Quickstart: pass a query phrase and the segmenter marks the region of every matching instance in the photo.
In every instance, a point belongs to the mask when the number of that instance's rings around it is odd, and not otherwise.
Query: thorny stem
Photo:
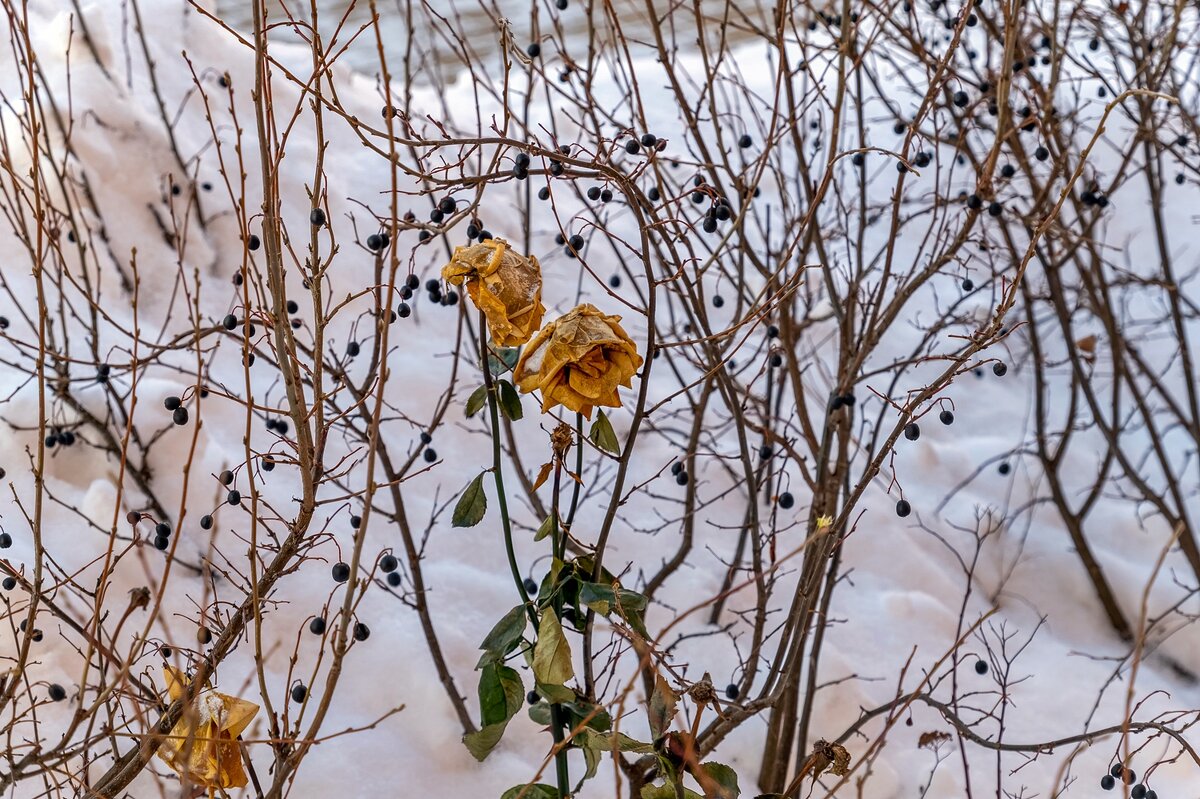
[[[497,504],[500,515],[506,553],[513,579],[531,622],[536,630],[538,623],[536,611],[525,588],[515,553],[511,524],[503,478],[499,412],[495,385],[488,360],[490,350],[487,338],[488,330],[485,317],[481,311],[479,331],[480,339],[481,367],[483,375],[491,425],[492,457],[492,473],[497,496]]]

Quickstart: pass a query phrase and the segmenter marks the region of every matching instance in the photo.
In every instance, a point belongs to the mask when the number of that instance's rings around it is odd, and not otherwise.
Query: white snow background
[[[33,47],[58,101],[75,119],[73,169],[87,175],[103,209],[112,252],[125,264],[136,247],[139,279],[137,320],[145,339],[154,340],[168,311],[186,313],[178,282],[201,272],[200,317],[212,324],[231,311],[238,295],[229,281],[241,262],[242,239],[228,202],[185,54],[214,96],[219,73],[231,74],[250,178],[250,208],[256,208],[257,154],[251,100],[253,53],[230,34],[175,0],[142,0],[142,15],[164,98],[183,109],[175,131],[181,152],[199,158],[198,179],[218,186],[200,197],[209,218],[206,234],[194,230],[182,265],[157,226],[173,199],[166,186],[176,166],[121,2],[83,3],[88,28],[115,79],[105,79],[82,44],[68,3],[34,3]],[[907,689],[953,645],[965,579],[951,552],[917,524],[928,525],[965,553],[977,513],[992,507],[999,517],[1040,495],[1037,474],[1014,453],[1030,442],[1031,380],[1019,334],[1006,341],[1009,375],[962,379],[948,392],[956,404],[956,425],[925,424],[919,443],[901,441],[894,465],[915,514],[897,519],[887,469],[864,499],[864,516],[844,547],[851,579],[836,591],[822,665],[822,681],[858,676],[821,691],[813,734],[833,738],[861,713],[894,697],[896,675],[911,655]],[[477,764],[458,741],[461,733],[430,663],[416,615],[385,590],[370,590],[357,612],[373,634],[350,653],[325,734],[370,723],[391,706],[406,707],[374,729],[321,742],[300,768],[293,797],[493,797],[533,776],[549,736],[520,713],[489,760]],[[1127,683],[1105,684],[1128,647],[1113,635],[1057,517],[1036,507],[986,545],[967,611],[968,623],[996,603],[992,624],[1027,637],[1046,619],[1013,671],[1005,741],[1034,742],[1078,733],[1092,712],[1092,728],[1121,723]],[[174,513],[186,487],[179,471],[201,422],[177,557],[198,561],[209,548],[196,520],[220,502],[216,473],[243,464],[244,409],[210,395],[188,426],[173,428],[160,403],[194,385],[194,354],[170,355],[180,372],[158,368],[141,379],[134,423],[146,434],[165,429],[151,462],[157,494]],[[424,564],[432,611],[461,691],[473,698],[478,643],[498,617],[516,602],[496,524],[454,530],[443,512],[430,534]],[[385,212],[390,175],[345,124],[327,115],[326,173],[333,236],[342,248],[330,276],[334,297],[371,284],[372,258],[355,241],[375,227],[354,199]],[[389,396],[414,422],[392,421],[383,430],[394,447],[412,446],[448,381],[458,311],[416,303],[414,316],[394,326]],[[1088,535],[1127,612],[1136,619],[1143,589],[1171,531],[1126,500],[1106,496],[1090,519]],[[0,498],[0,522],[16,541],[0,557],[28,569],[33,548],[16,498],[33,496],[27,453],[36,445],[37,391],[18,371],[0,365],[0,455],[7,472]],[[352,538],[346,507],[323,524],[333,538],[317,551],[325,557],[281,581],[267,629],[278,645],[278,661],[269,663],[278,705],[286,704],[288,657],[297,635],[335,592],[327,567]],[[466,378],[433,444],[441,460],[406,486],[406,511],[417,529],[491,459],[482,427],[462,417],[461,404],[476,383]],[[957,757],[928,777],[934,756],[915,745],[922,731],[949,728],[934,712],[916,705],[911,726],[897,726],[864,791],[868,799],[963,796]],[[672,578],[647,620],[652,633],[718,591],[744,505],[739,496],[706,506],[693,559]],[[1138,718],[1200,706],[1200,687],[1180,677],[1167,659],[1200,671],[1200,631],[1193,625],[1154,643],[1137,677]],[[46,479],[56,496],[105,528],[132,505],[115,508],[117,464],[87,446],[53,452]],[[646,535],[675,510],[639,493],[623,510],[605,565],[617,572],[633,560],[651,570],[678,545],[670,535]],[[76,706],[81,663],[69,637],[46,617],[30,679],[67,686],[68,701],[38,708],[41,734],[52,743]],[[0,228],[1,312],[13,321],[0,342],[5,359],[22,358],[10,340],[36,340],[32,270],[7,223]],[[555,222],[550,218],[532,237],[547,276],[548,319],[585,299],[614,314],[623,310],[554,245]],[[45,504],[44,543],[60,567],[86,584],[108,542],[54,502]],[[177,648],[195,647],[196,602],[207,594],[200,579],[176,567],[153,638]],[[306,116],[288,146],[281,180],[285,217],[298,231],[306,226],[315,149]],[[709,671],[719,687],[738,677],[738,655],[726,637],[701,637],[682,643],[674,653],[693,679]],[[1102,236],[1136,260],[1151,234],[1134,187],[1123,189]],[[738,770],[744,795],[752,795],[765,720],[756,718],[723,743],[713,756]],[[119,567],[108,595],[114,614],[123,611],[129,590],[156,582],[166,564],[149,545]],[[1045,756],[1010,774],[1025,756],[1007,753],[1002,759],[1006,790],[1049,797],[1062,758]],[[346,110],[375,125],[382,101],[375,78],[338,67],[336,79]],[[472,125],[477,97],[460,81],[443,96],[416,86],[416,107]],[[1070,768],[1081,779],[1066,795],[1096,796],[1117,742],[1110,737],[1078,757]],[[682,454],[666,435],[641,436],[629,484],[648,480]],[[1153,786],[1161,798],[1191,796],[1200,786],[1196,765],[1183,757],[1154,771]],[[243,645],[217,669],[218,688],[254,699],[252,647]],[[1149,594],[1150,617],[1179,601],[1188,569],[1175,551]],[[1178,258],[1191,266],[1195,186],[1173,188]],[[124,327],[135,317],[110,263],[93,277],[104,287],[104,311]],[[445,260],[440,242],[418,248],[414,232],[399,242],[423,283]],[[480,210],[493,233],[519,242],[520,230],[506,226],[506,188],[487,192]],[[256,477],[260,492],[286,514],[294,492],[285,467]],[[236,390],[242,385],[240,350],[223,345],[208,379]],[[969,750],[977,797],[995,793],[996,755],[975,747]],[[534,466],[547,444],[530,400],[517,430]],[[128,790],[135,797],[154,796],[174,778],[157,760]],[[800,544],[807,509],[801,482],[792,476],[797,501],[780,552]],[[218,540],[226,554],[245,550],[231,530],[246,518],[223,507],[217,513]],[[297,45],[276,44],[272,54],[303,76],[311,72],[311,53]],[[1083,487],[1093,475],[1095,455],[1076,445],[1065,470]],[[738,53],[746,79],[769,86],[761,50],[749,46]],[[10,103],[21,95],[12,51],[0,53],[0,86]],[[695,476],[710,497],[731,487],[720,465],[700,465]],[[650,102],[652,129],[669,138],[679,125],[676,108]],[[994,671],[979,677],[968,657],[959,668],[962,690],[994,690]],[[378,516],[368,532],[368,557],[399,542]],[[72,390],[85,405],[103,399],[83,368]],[[873,154],[882,197],[895,185],[893,163]],[[606,764],[582,796],[611,796],[611,766]],[[546,548],[518,534],[522,562],[528,569]],[[277,75],[276,106],[294,105],[297,89]],[[298,674],[313,666],[316,642],[303,634]],[[964,302],[986,316],[995,295],[990,287]],[[879,355],[906,353],[920,333],[914,328]],[[1097,157],[1114,159],[1126,142],[1118,128]],[[889,148],[898,140],[885,120],[868,135]],[[264,452],[274,439],[256,418],[253,447]],[[19,123],[13,105],[3,107],[0,120],[10,138]],[[15,629],[0,630],[0,657],[13,655]],[[215,125],[231,138],[232,121],[218,98]],[[255,395],[279,401],[280,390],[263,375]],[[644,719],[633,715],[621,727],[645,738]],[[1147,764],[1169,750],[1164,740],[1138,757]],[[981,465],[990,464],[943,505],[943,498]],[[677,389],[664,373],[651,401]],[[536,527],[539,520],[517,502],[517,521]],[[330,335],[336,347],[354,336],[345,324]],[[636,340],[645,334],[635,314],[623,313]],[[873,252],[887,231],[881,224],[867,234]],[[156,678],[158,659],[150,650],[140,663]],[[700,613],[677,632],[708,629]],[[1186,444],[1176,436],[1167,440],[1183,464]],[[953,294],[961,277],[950,275],[937,290]],[[664,471],[656,491],[680,492]],[[906,376],[902,388],[924,385],[919,370]],[[21,784],[11,796],[34,796],[41,787]],[[269,766],[269,753],[250,747],[261,770]],[[622,438],[629,412],[611,414]],[[818,357],[824,344],[820,327],[810,335]],[[112,337],[100,350],[128,342],[106,325]],[[1195,498],[1195,468],[1181,479]],[[739,609],[753,599],[748,592],[729,599]],[[576,525],[596,523],[594,503]],[[1007,477],[994,469],[1001,459],[1015,466]],[[928,291],[910,313],[936,302]],[[927,180],[963,180],[931,171]],[[110,763],[91,763],[93,777]]]

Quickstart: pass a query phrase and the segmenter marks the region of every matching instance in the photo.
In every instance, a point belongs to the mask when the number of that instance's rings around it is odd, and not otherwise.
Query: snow
[[[850,578],[835,594],[821,680],[857,676],[819,694],[813,735],[835,737],[867,709],[913,687],[960,636],[959,605],[968,586],[967,625],[996,603],[997,613],[969,639],[964,652],[979,655],[1005,630],[1022,643],[1046,620],[1014,667],[1005,740],[1032,743],[1121,722],[1127,673],[1096,698],[1126,648],[1111,632],[1061,524],[1049,508],[1037,507],[985,540],[972,586],[948,546],[970,559],[976,517],[996,519],[1045,492],[1018,453],[1035,435],[1029,420],[1032,386],[1019,336],[1007,341],[1008,377],[962,377],[950,391],[957,419],[952,428],[925,417],[919,443],[900,442],[894,466],[914,516],[896,519],[886,471],[864,498],[865,514],[843,551]],[[184,157],[199,156],[198,179],[218,186],[200,197],[210,220],[191,236],[182,265],[159,231],[173,204],[167,176],[180,177],[146,79],[145,64],[119,3],[84,3],[88,28],[115,80],[100,74],[62,3],[35,5],[34,43],[56,98],[74,117],[72,173],[86,175],[106,218],[107,247],[88,218],[97,260],[86,267],[103,288],[109,322],[99,350],[121,365],[135,324],[145,347],[166,337],[160,331],[168,311],[179,320],[194,299],[204,324],[216,322],[239,302],[229,281],[241,262],[242,242],[183,51],[213,99],[213,112],[229,158],[235,130],[217,76],[231,74],[250,188],[248,207],[256,210],[257,151],[251,103],[252,55],[229,34],[174,0],[142,0],[142,11],[167,106],[186,120],[174,128]],[[548,737],[522,714],[511,723],[503,743],[483,765],[471,759],[431,663],[415,613],[377,586],[356,609],[372,636],[352,649],[323,734],[369,725],[394,707],[405,706],[373,729],[321,741],[300,769],[293,796],[496,796],[536,772]],[[222,391],[245,393],[240,351],[224,344],[213,358],[210,396],[189,403],[193,424],[175,429],[161,407],[164,397],[194,392],[195,352],[175,352],[140,380],[134,422],[144,436],[162,432],[149,464],[155,489],[181,530],[177,559],[194,564],[214,547],[229,556],[245,552],[245,511],[220,508],[213,542],[202,536],[196,520],[221,502],[217,473],[235,468],[244,496],[247,428],[255,453],[279,444]],[[500,614],[516,603],[496,524],[451,530],[446,502],[491,459],[481,423],[462,419],[461,407],[475,380],[461,375],[455,403],[433,444],[441,460],[406,485],[406,511],[417,531],[433,519],[424,562],[430,605],[460,690],[473,697],[478,643]],[[58,501],[45,505],[44,543],[59,567],[86,587],[104,559],[111,523],[127,535],[124,515],[140,494],[116,462],[79,446],[51,454],[47,481]],[[342,601],[327,572],[350,545],[349,505],[321,507],[319,557],[281,582],[266,631],[272,701],[284,708],[290,677],[313,687],[320,640],[303,632],[294,676],[286,658],[313,616]],[[342,251],[330,276],[333,296],[359,291],[373,279],[370,259],[353,242],[375,225],[353,199],[386,213],[389,175],[343,124],[329,123],[326,169],[333,235]],[[417,302],[413,317],[397,324],[389,397],[409,415],[384,427],[391,445],[408,452],[450,380],[457,314]],[[1124,607],[1133,614],[1168,534],[1159,520],[1140,518],[1131,503],[1107,496],[1089,519],[1088,535]],[[19,504],[33,496],[27,453],[36,446],[37,392],[16,370],[0,370],[0,447],[7,471],[0,520],[17,541],[2,557],[29,569],[33,549]],[[964,795],[957,754],[929,779],[934,756],[915,744],[921,732],[948,727],[932,709],[914,704],[912,726],[898,725],[872,769],[867,796],[882,799]],[[648,615],[651,632],[718,591],[743,507],[737,499],[705,508],[699,548]],[[1165,657],[1195,668],[1200,632],[1194,624],[1157,644],[1137,674],[1138,717],[1200,705],[1200,688],[1174,674]],[[634,340],[644,340],[644,323],[589,279],[579,282],[578,263],[553,254],[554,223],[548,219],[533,238],[547,275],[547,320],[584,299],[623,317]],[[651,571],[677,544],[671,537],[646,535],[676,509],[639,494],[624,512],[605,563],[616,572],[633,560]],[[38,709],[43,737],[52,743],[70,720],[82,667],[71,632],[54,626],[37,648],[31,678],[68,686],[69,701]],[[179,649],[195,646],[196,611],[214,589],[176,563],[149,638]],[[0,235],[10,339],[32,340],[36,293],[26,253],[7,226]],[[315,145],[306,117],[289,142],[281,176],[286,219],[298,231],[307,219]],[[166,568],[162,555],[146,545],[129,552],[114,570],[105,605],[118,616],[135,587],[160,585]],[[738,653],[727,637],[684,641],[675,652],[691,679],[709,671],[719,686],[739,676]],[[738,770],[745,795],[751,795],[765,719],[752,720],[720,746],[715,757]],[[373,78],[335,68],[342,103],[362,119],[378,120],[381,96]],[[649,480],[680,454],[679,444],[652,432],[640,439],[628,485]],[[244,644],[217,670],[219,690],[255,699],[253,649]],[[1091,796],[1117,745],[1109,737],[1076,758],[1070,768],[1081,780],[1067,795]],[[1047,796],[1063,765],[1064,750],[1025,766],[1005,783]],[[254,475],[264,501],[287,519],[295,501],[289,466]],[[1150,593],[1151,617],[1179,599],[1187,568],[1174,552]],[[1154,786],[1163,798],[1197,785],[1195,764],[1181,758],[1154,771]],[[1115,218],[1105,236],[1133,251],[1150,232],[1133,214]],[[518,425],[527,468],[549,449],[535,413]],[[969,752],[977,796],[995,790],[995,756],[974,747]],[[517,241],[501,186],[485,202],[493,233]],[[1095,475],[1095,452],[1076,445],[1063,471],[1080,488]],[[701,459],[695,476],[709,497],[729,488],[730,477],[714,459]],[[367,531],[366,557],[400,545],[397,535],[378,517]],[[172,777],[157,762],[128,789],[132,796],[154,796]],[[978,676],[968,655],[957,670],[963,691],[995,691],[994,671]],[[440,247],[413,247],[412,264],[424,283],[442,263]],[[800,543],[807,509],[802,499],[786,518],[781,553]],[[256,400],[281,408],[281,389],[265,372],[251,373]],[[105,413],[103,394],[83,375],[71,391],[91,413]],[[519,535],[520,561],[540,577],[545,548]],[[297,45],[279,45],[273,54],[303,75],[311,57]],[[136,314],[121,289],[118,269],[132,275],[135,249],[138,284]],[[8,98],[19,96],[18,74],[5,51],[0,86]],[[611,795],[611,768],[606,765],[583,796]],[[279,78],[274,95],[278,109],[297,103],[295,86]],[[474,105],[469,85],[448,88],[447,106]],[[658,104],[655,130],[677,128],[674,108]],[[992,308],[990,290],[965,302],[967,313],[985,314]],[[906,356],[915,341],[897,337],[878,359]],[[345,323],[334,326],[330,345],[338,349],[357,334]],[[419,87],[417,104],[438,116],[442,99]],[[137,664],[156,683],[158,659],[151,646]],[[651,404],[677,389],[664,374],[651,391]],[[578,529],[594,529],[599,520],[595,503],[585,507]],[[271,763],[266,747],[250,747],[260,775]],[[945,495],[987,461],[990,465],[936,510]],[[540,520],[516,502],[516,522],[534,528]],[[671,634],[708,628],[701,612]],[[8,137],[17,134],[17,119],[7,106],[1,121]],[[901,238],[901,258],[918,259],[918,243]],[[644,738],[644,720],[632,716],[621,728]],[[754,598],[747,591],[730,598],[730,608],[746,608]],[[612,418],[622,440],[630,424],[627,411]],[[0,658],[14,655],[14,637],[0,637]],[[827,317],[811,336],[820,342],[836,323]],[[996,474],[999,458],[1015,466],[1009,478]],[[668,475],[656,484],[659,494],[676,490]],[[15,798],[37,794],[33,783],[17,787]],[[1022,763],[1022,755],[1005,755],[1005,772]],[[88,765],[94,778],[109,765],[103,759]],[[1177,437],[1169,440],[1183,461],[1185,444]],[[800,493],[803,482],[792,473],[789,490]],[[598,80],[602,102],[615,91]],[[918,369],[904,385],[924,385]],[[895,678],[912,658],[904,686]],[[347,482],[362,486],[361,465]],[[1175,210],[1182,230],[1188,211]]]

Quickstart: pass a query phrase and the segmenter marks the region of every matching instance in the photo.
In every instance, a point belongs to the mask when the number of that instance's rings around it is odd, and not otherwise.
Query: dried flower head
[[[541,389],[543,413],[560,404],[589,418],[595,406],[620,407],[619,387],[631,387],[631,379],[643,362],[635,344],[619,324],[621,317],[606,315],[590,304],[582,304],[546,326],[531,341],[514,369],[514,381],[523,392]]]
[[[551,433],[551,441],[552,449],[555,455],[559,460],[563,460],[569,451],[573,441],[573,431],[571,426],[565,423],[559,423]]]
[[[712,703],[715,699],[717,694],[710,677],[706,671],[704,678],[692,685],[688,691],[688,695],[691,700],[699,704],[705,704]]]
[[[847,749],[842,745],[837,743],[831,743],[821,739],[814,744],[813,750],[810,756],[813,762],[813,778],[816,779],[826,772],[835,776],[845,776],[849,771],[851,756]]]
[[[244,786],[248,783],[237,738],[256,716],[259,707],[251,702],[207,689],[200,692],[171,731],[169,737],[160,747],[157,754],[173,769],[192,783],[209,788],[234,788]],[[164,666],[164,677],[171,700],[176,701],[186,696],[186,677],[176,668]]]
[[[503,239],[490,239],[477,244],[456,247],[450,262],[442,268],[442,277],[453,285],[465,284],[467,293],[476,307],[483,311],[494,341],[498,346],[518,346],[528,341],[540,325],[545,310],[541,300],[542,277],[537,258],[520,255]]]

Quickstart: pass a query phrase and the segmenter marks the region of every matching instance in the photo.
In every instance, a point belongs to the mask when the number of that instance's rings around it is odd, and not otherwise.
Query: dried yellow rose
[[[618,387],[631,388],[631,379],[643,362],[634,343],[620,325],[620,317],[606,315],[590,304],[582,304],[545,327],[529,343],[514,370],[514,381],[523,392],[542,391],[542,410],[546,411],[560,404],[589,418],[595,406],[620,407]]]
[[[520,255],[503,239],[492,239],[473,245],[456,247],[450,262],[442,270],[442,277],[453,285],[465,284],[470,299],[484,313],[494,341],[498,346],[518,346],[528,341],[540,325],[545,310],[541,300],[542,277],[537,258]]]
[[[244,786],[248,783],[237,738],[249,725],[260,709],[255,703],[207,689],[200,692],[190,708],[186,708],[183,715],[171,731],[170,736],[160,747],[157,753],[169,766],[192,783],[209,788],[234,788]],[[186,677],[176,668],[164,666],[164,677],[172,702],[184,698],[186,690]]]

